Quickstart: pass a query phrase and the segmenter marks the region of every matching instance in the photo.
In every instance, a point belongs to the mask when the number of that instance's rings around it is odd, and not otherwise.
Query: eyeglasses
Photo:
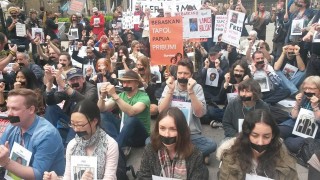
[[[82,128],[86,126],[86,125],[90,123],[88,121],[86,124],[82,125],[76,125],[71,123],[67,124],[70,126],[68,127],[75,128]]]
[[[310,91],[316,90],[319,88],[314,88],[306,87],[302,89],[305,91],[310,90],[312,90]]]

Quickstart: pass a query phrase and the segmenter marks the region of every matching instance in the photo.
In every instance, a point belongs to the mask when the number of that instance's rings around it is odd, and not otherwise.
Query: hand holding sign
[[[58,178],[57,174],[53,171],[49,172],[45,171],[43,176],[43,180],[53,180],[58,179]]]
[[[86,170],[82,176],[81,179],[88,180],[93,180],[94,178],[93,174],[90,170]]]

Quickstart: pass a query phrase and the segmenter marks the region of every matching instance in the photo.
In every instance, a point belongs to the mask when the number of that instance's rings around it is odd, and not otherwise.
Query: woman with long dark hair
[[[89,100],[83,100],[77,104],[71,116],[70,126],[76,133],[75,138],[69,142],[66,152],[66,166],[65,173],[63,179],[72,179],[73,174],[71,174],[71,156],[94,156],[98,157],[97,160],[97,179],[117,180],[116,173],[118,162],[119,153],[118,149],[118,145],[115,140],[108,135],[104,130],[100,128],[100,121],[101,121],[99,109],[96,104]],[[89,170],[85,170],[81,175],[79,179],[94,179],[94,173]],[[57,180],[58,178],[55,172],[45,172],[43,178],[45,180]]]
[[[260,108],[249,113],[245,118],[242,127],[242,131],[236,139],[224,142],[227,143],[234,143],[230,148],[222,152],[221,158],[222,162],[219,175],[219,180],[234,179],[245,179],[249,177],[260,176],[272,179],[284,179],[297,180],[298,178],[294,160],[288,153],[281,141],[279,128],[269,112]]]
[[[137,175],[139,179],[145,179],[152,180],[152,175],[170,178],[174,178],[186,180],[208,180],[208,169],[204,164],[202,154],[192,143],[190,137],[190,131],[187,122],[183,113],[181,110],[175,107],[170,107],[169,109],[160,113],[157,120],[153,131],[151,135],[151,144],[147,145],[144,151],[141,162],[140,170]]]

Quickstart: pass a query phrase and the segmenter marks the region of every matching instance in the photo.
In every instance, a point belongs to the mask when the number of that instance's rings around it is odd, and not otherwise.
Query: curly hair
[[[238,65],[242,68],[244,69],[244,73],[241,79],[242,82],[243,80],[243,79],[247,74],[250,78],[252,77],[251,72],[248,66],[248,63],[246,61],[242,60],[237,60],[232,66],[230,69],[230,83],[232,84],[236,84],[237,82],[234,76],[234,70],[237,65]]]
[[[266,174],[270,178],[274,178],[276,174],[275,166],[276,168],[276,162],[280,155],[280,151],[282,144],[280,140],[280,131],[275,121],[272,117],[270,112],[262,109],[258,109],[251,112],[246,115],[242,127],[242,131],[239,135],[234,144],[226,153],[230,153],[233,159],[238,159],[239,162],[241,162],[241,168],[244,173],[250,173],[252,169],[252,165],[253,153],[248,152],[253,152],[251,146],[250,135],[255,127],[256,123],[263,123],[271,127],[272,131],[272,139],[269,144],[265,152],[258,157],[258,162],[259,162],[258,166],[256,170],[257,174],[265,176]]]

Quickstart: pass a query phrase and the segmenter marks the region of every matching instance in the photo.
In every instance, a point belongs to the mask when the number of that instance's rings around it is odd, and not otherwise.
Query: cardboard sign
[[[94,180],[97,180],[97,157],[91,156],[71,156],[71,180],[81,180],[83,175],[85,171],[89,171],[92,172]]]
[[[182,27],[182,16],[178,17],[158,18],[150,18],[150,44],[151,60],[154,65],[163,65],[170,64],[170,59],[175,56],[178,52],[183,54]]]
[[[70,6],[68,12],[66,13],[70,14],[81,13],[83,11],[86,0],[71,0]]]
[[[244,18],[245,18],[245,14],[243,13],[231,10],[228,10],[227,13],[227,23],[224,29],[224,32],[222,37],[222,41],[226,43],[236,47],[239,48],[239,43],[242,31]]]
[[[188,11],[178,12],[177,11],[176,16],[182,16],[183,18],[183,39],[200,38],[211,38],[212,36],[212,25],[211,14],[211,10],[199,10],[197,11]]]
[[[221,34],[223,34],[225,26],[226,26],[227,20],[227,15],[217,15],[215,16],[215,20],[214,35],[213,42],[217,42],[218,40],[218,36]]]
[[[298,116],[296,120],[295,126],[294,126],[292,134],[305,138],[315,138],[318,128],[318,125],[315,120],[314,112],[303,108],[301,108],[299,112]]]

